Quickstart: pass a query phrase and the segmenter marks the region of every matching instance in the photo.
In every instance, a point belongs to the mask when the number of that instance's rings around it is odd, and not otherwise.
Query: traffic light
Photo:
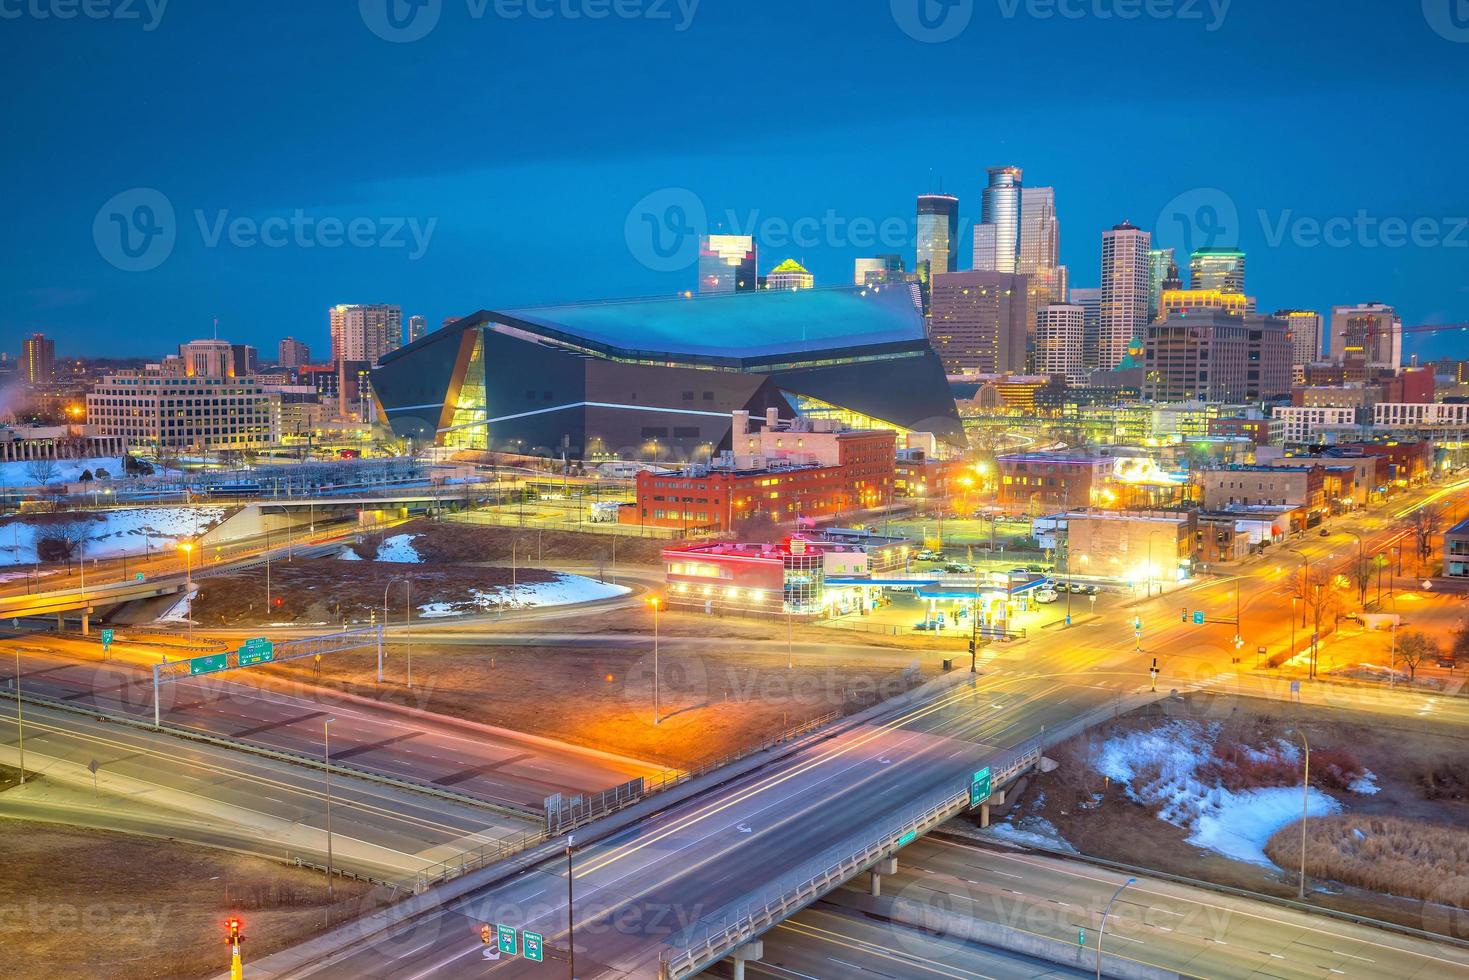
[[[1187,623],[1189,619],[1188,609],[1186,607],[1181,610],[1181,622]]]
[[[241,934],[241,920],[235,916],[226,921],[227,933],[227,942],[229,945],[236,946],[242,943],[245,937]]]
[[[479,930],[479,933],[482,944],[487,946],[494,945],[496,941],[495,933],[491,926],[487,924],[482,924]]]
[[[283,606],[283,598],[278,596],[273,598],[273,605],[278,609]]]

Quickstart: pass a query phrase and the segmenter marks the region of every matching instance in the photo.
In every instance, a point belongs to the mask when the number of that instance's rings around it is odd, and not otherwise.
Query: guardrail
[[[509,858],[547,840],[552,836],[543,831],[528,832],[491,842],[420,871],[417,876],[414,888],[416,894],[424,892],[429,888],[471,872]]]
[[[966,790],[941,796],[924,808],[888,826],[887,830],[854,851],[848,846],[827,851],[815,863],[820,870],[804,877],[785,879],[764,892],[775,896],[761,905],[748,907],[745,913],[733,921],[724,920],[718,928],[711,924],[704,935],[679,953],[660,961],[660,979],[673,980],[693,975],[740,946],[752,940],[883,858],[889,857],[914,839],[971,807],[970,790]],[[997,789],[1040,761],[1041,747],[1036,741],[1000,766],[991,767],[992,786]]]
[[[334,876],[368,883],[373,885],[390,889],[395,893],[400,887],[404,887],[401,883],[389,881],[358,873],[338,867],[328,868],[323,865],[308,861],[298,856],[293,856],[290,860],[295,867],[313,870]]]

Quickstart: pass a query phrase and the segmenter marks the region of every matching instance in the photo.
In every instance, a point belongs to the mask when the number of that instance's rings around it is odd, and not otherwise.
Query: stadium
[[[774,407],[782,417],[835,418],[854,426],[931,434],[941,449],[963,449],[962,426],[939,359],[930,347],[912,290],[907,287],[848,287],[598,302],[474,313],[386,356],[371,375],[378,408],[395,436],[422,445],[582,460],[703,461],[729,446],[733,411],[745,410],[758,418]]]

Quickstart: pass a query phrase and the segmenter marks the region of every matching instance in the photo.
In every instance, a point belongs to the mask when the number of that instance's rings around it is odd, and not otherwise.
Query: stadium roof
[[[726,361],[764,361],[831,350],[881,347],[918,349],[927,347],[924,325],[910,290],[903,286],[877,287],[844,286],[819,289],[712,294],[487,311],[471,320],[499,323],[550,339],[617,356]]]

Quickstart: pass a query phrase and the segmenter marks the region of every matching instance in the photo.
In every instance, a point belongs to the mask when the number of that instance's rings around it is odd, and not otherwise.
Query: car
[[[1011,576],[1028,576],[1031,574],[1028,568],[1021,567],[1017,568],[1013,568],[1008,571]]]
[[[1438,656],[1435,661],[1436,666],[1452,670],[1456,668],[1457,664],[1456,656],[1450,654]]]
[[[1038,603],[1047,604],[1056,603],[1059,599],[1059,593],[1053,589],[1041,589],[1035,593],[1035,598]]]
[[[1087,585],[1085,588],[1085,593],[1089,596],[1094,596],[1099,595],[1101,591],[1099,587],[1095,585]]]
[[[937,620],[928,620],[926,619],[915,624],[913,628],[917,631],[938,631],[944,629],[944,623]]]
[[[953,574],[966,574],[974,572],[973,566],[960,562],[949,562],[944,567],[944,571]]]
[[[1080,583],[1073,583],[1068,584],[1067,590],[1072,594],[1086,594],[1088,586]]]
[[[1053,566],[1049,566],[1040,564],[1033,564],[1026,566],[1026,571],[1033,573],[1043,573],[1051,570]]]
[[[1322,537],[1328,537],[1331,535],[1328,529],[1322,528],[1318,534]]]

